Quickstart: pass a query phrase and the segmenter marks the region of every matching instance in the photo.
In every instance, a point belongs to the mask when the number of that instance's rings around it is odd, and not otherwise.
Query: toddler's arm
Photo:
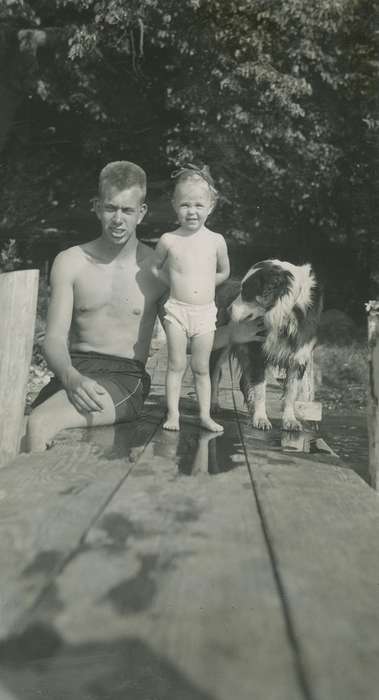
[[[168,271],[165,265],[168,255],[168,247],[167,240],[165,234],[160,238],[155,249],[154,255],[154,259],[152,267],[152,272],[155,277],[167,286],[169,287],[170,283]]]
[[[228,278],[230,274],[230,265],[228,255],[227,247],[224,239],[220,234],[217,247],[217,267],[215,284],[218,286]]]

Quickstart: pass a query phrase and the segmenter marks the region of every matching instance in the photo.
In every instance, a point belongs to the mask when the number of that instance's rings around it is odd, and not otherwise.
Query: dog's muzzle
[[[229,308],[231,320],[234,322],[238,322],[246,320],[253,320],[263,315],[263,311],[261,307],[257,305],[253,302],[243,302],[240,294],[235,301],[231,304]]]

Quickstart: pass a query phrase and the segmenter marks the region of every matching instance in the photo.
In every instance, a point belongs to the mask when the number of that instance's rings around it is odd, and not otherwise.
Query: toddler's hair
[[[175,189],[180,184],[189,180],[198,180],[200,177],[206,183],[214,200],[218,199],[218,193],[216,188],[208,166],[206,165],[199,167],[191,163],[189,163],[181,167],[172,173],[171,176],[175,183]]]
[[[99,196],[101,197],[109,187],[113,187],[120,191],[136,186],[140,188],[142,194],[141,199],[143,203],[146,196],[146,173],[140,166],[128,161],[115,161],[107,164],[101,171],[99,177]]]

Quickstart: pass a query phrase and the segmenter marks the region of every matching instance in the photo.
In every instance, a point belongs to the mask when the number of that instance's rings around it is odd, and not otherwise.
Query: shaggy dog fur
[[[218,386],[221,376],[221,366],[231,352],[237,358],[241,372],[240,387],[252,418],[253,427],[267,431],[272,427],[266,412],[265,389],[265,374],[267,366],[274,366],[286,371],[284,391],[283,429],[290,431],[301,430],[301,424],[295,416],[294,405],[297,396],[298,382],[302,379],[316,342],[316,331],[322,308],[322,291],[310,264],[299,266],[278,260],[268,260],[255,264],[240,282],[229,280],[217,290],[218,321],[222,324],[230,320],[238,322],[263,316],[266,338],[263,343],[253,342],[237,345],[211,353],[212,405],[214,409],[218,407]]]

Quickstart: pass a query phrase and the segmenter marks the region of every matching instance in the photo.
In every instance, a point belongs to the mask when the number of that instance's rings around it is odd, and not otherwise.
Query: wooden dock
[[[227,376],[222,389],[224,435],[214,437],[198,428],[191,374],[188,370],[183,390],[183,424],[179,435],[161,430],[164,408],[164,361],[158,352],[152,359],[153,388],[142,419],[131,425],[61,433],[54,448],[42,455],[22,455],[0,472],[0,700],[353,700],[377,700],[379,694],[379,507],[377,494],[351,470],[343,467],[317,434],[305,436],[312,448],[305,454],[295,451],[281,435],[277,422],[268,436],[252,430],[238,394]],[[278,415],[278,389],[271,387],[269,394],[270,414]]]

